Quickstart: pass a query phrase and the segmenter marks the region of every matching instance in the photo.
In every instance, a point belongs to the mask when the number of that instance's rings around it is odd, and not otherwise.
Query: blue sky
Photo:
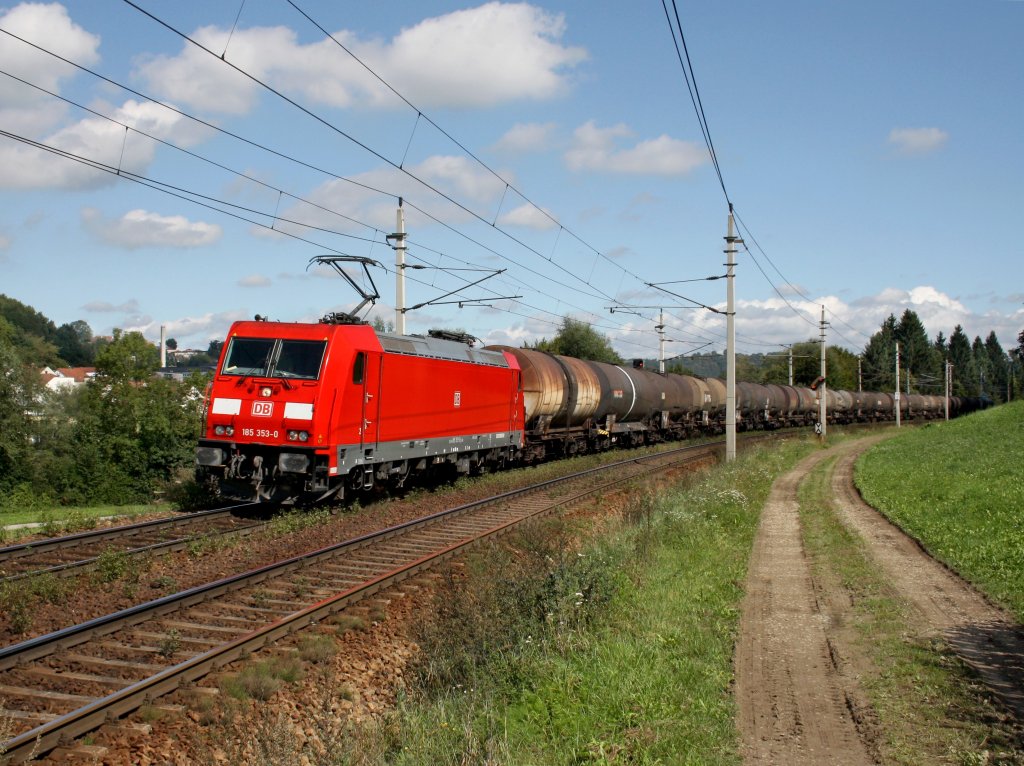
[[[506,272],[445,299],[484,298],[486,306],[429,305],[406,314],[409,332],[457,326],[487,341],[515,344],[553,334],[565,314],[595,324],[625,357],[656,355],[655,308],[608,312],[608,306],[665,306],[669,355],[724,348],[723,316],[690,307],[646,285],[722,274],[727,204],[704,144],[660,2],[455,3],[451,2],[329,3],[322,0],[163,3],[119,0],[80,0],[66,3],[6,4],[0,12],[0,291],[34,306],[59,323],[83,319],[100,335],[120,326],[157,340],[161,323],[182,347],[200,347],[224,335],[231,320],[259,315],[305,322],[358,301],[339,276],[306,265],[316,255],[340,253],[374,258],[387,268],[371,271],[381,296],[373,315],[394,319],[394,254],[383,238],[394,229],[397,197],[404,197],[410,263],[439,268],[408,270],[407,305],[426,303],[500,268]],[[821,303],[828,309],[829,341],[858,351],[889,313],[916,310],[931,336],[962,324],[971,337],[994,330],[1007,348],[1024,326],[1024,249],[1014,235],[1024,199],[1023,1],[765,2],[728,3],[681,3],[679,13],[717,157],[749,251],[740,251],[736,285],[739,351],[766,352],[816,335]],[[724,309],[724,280],[668,286],[700,303]],[[206,54],[158,21],[213,49]],[[276,94],[229,67],[230,63],[273,88]],[[341,48],[356,54],[392,91]]]

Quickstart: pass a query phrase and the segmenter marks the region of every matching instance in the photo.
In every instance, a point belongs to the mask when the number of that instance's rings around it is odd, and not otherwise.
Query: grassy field
[[[935,556],[1024,621],[1024,535],[1021,531],[1024,511],[1024,402],[1016,402],[953,421],[910,430],[873,448],[858,461],[855,479],[864,499],[917,539]]]

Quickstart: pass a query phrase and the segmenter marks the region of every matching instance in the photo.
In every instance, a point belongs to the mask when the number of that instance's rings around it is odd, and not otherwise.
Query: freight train
[[[444,333],[405,336],[379,332],[365,324],[335,323],[328,317],[318,323],[241,321],[232,325],[207,395],[204,431],[196,449],[196,480],[213,484],[223,497],[286,503],[314,502],[383,486],[402,487],[414,477],[437,473],[466,474],[622,446],[634,446],[724,431],[726,390],[723,380],[653,372],[637,367],[582,360],[533,350],[498,346],[474,349],[471,338]],[[736,383],[737,430],[766,429],[814,424],[818,416],[817,394],[809,388],[768,384]],[[896,402],[890,393],[826,391],[828,422],[845,423],[894,419]],[[903,419],[942,417],[944,398],[911,394],[898,399]],[[977,406],[973,400],[952,399],[951,415]]]

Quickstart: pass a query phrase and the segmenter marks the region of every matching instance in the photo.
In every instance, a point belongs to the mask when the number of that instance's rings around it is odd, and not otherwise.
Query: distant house
[[[45,367],[41,372],[41,377],[46,388],[53,391],[68,390],[76,386],[81,385],[96,376],[96,369],[92,367],[56,368]]]

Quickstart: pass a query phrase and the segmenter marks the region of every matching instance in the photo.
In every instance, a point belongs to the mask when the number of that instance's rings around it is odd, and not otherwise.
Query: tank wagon
[[[333,323],[328,316],[319,323],[237,322],[231,327],[207,395],[203,435],[196,448],[197,480],[211,482],[227,497],[288,503],[315,501],[381,486],[402,486],[413,476],[435,472],[465,474],[621,446],[632,446],[725,431],[726,387],[722,380],[653,372],[639,367],[582,360],[535,350],[496,346],[476,350],[468,339],[441,334],[403,336],[377,332],[365,324]],[[739,382],[736,389],[737,430],[806,426],[818,420],[818,394],[809,388]],[[890,393],[827,390],[828,422],[837,424],[895,419],[895,399]],[[902,419],[944,417],[945,399],[913,394],[899,398]],[[949,413],[956,416],[985,405],[983,400],[952,398]]]

